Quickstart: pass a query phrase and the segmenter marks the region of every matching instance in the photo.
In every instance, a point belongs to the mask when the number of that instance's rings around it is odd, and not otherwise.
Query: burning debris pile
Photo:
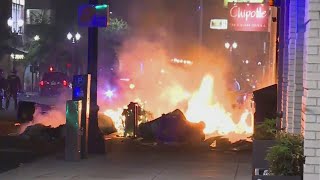
[[[223,136],[230,139],[233,142],[243,139],[247,139],[253,132],[253,113],[248,104],[242,105],[242,107],[236,110],[229,112],[225,107],[225,105],[220,103],[215,92],[213,76],[208,75],[204,76],[199,88],[188,99],[186,109],[180,109],[164,115],[150,122],[145,122],[140,118],[143,117],[144,107],[138,103],[131,103],[123,109],[119,108],[116,110],[109,109],[104,112],[104,114],[112,119],[119,133],[125,136],[131,136],[134,125],[134,119],[137,118],[136,126],[140,125],[139,130],[140,136],[146,139],[151,139],[159,141],[179,141],[177,142],[193,140],[200,141],[204,136],[207,138],[218,136]]]
[[[203,122],[197,123],[193,123],[189,122],[181,111],[178,109],[168,114],[164,114],[160,117],[152,121],[145,123],[140,124],[139,129],[139,134],[142,138],[152,140],[164,142],[200,142],[205,139],[205,135],[203,132],[205,125]]]

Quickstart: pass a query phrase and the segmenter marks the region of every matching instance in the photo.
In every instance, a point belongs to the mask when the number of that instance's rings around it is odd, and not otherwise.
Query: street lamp
[[[81,37],[81,35],[77,32],[75,36],[76,41],[79,41]]]
[[[74,35],[73,34],[69,32],[67,35],[67,39],[72,41],[72,43],[75,43],[80,40],[81,36],[78,32]]]
[[[14,26],[14,22],[11,17],[7,20],[7,25],[10,27],[12,32],[17,33],[17,30],[16,29],[12,30],[12,28],[16,28]],[[18,33],[22,33],[22,28],[24,24],[24,20],[20,19],[16,22],[17,24],[18,29],[19,27]]]
[[[239,46],[238,45],[235,41],[232,45],[232,48],[235,49]]]
[[[228,49],[230,48],[230,43],[226,42],[225,44],[225,48]]]
[[[39,35],[35,35],[34,38],[35,41],[39,41],[40,39]]]
[[[67,35],[67,39],[73,43],[71,44],[74,44],[73,48],[72,57],[72,62],[75,63],[76,72],[74,73],[78,74],[80,73],[80,69],[78,60],[76,58],[76,46],[77,42],[81,39],[81,36],[79,32],[78,32],[74,34],[73,35],[70,31]]]
[[[228,42],[225,43],[225,48],[230,50],[231,52],[234,48],[235,50],[238,46],[237,42],[233,42],[232,45]]]
[[[67,39],[70,40],[71,40],[73,36],[72,35],[70,32],[67,34]]]
[[[24,25],[24,21],[20,19],[18,21],[18,27],[22,27]]]
[[[12,18],[9,18],[7,21],[7,25],[10,27],[14,26],[13,25],[13,21]]]

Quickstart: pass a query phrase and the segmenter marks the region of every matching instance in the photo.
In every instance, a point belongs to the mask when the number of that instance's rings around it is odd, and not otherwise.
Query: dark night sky
[[[198,39],[199,31],[199,13],[198,9],[199,4],[199,0],[118,0],[110,0],[111,10],[116,16],[119,16],[127,20],[130,25],[139,32],[144,33],[157,32],[157,29],[161,28],[165,28],[176,40],[172,43],[180,46],[189,42],[193,42]],[[263,47],[263,40],[268,37],[266,33],[238,32],[229,32],[225,30],[210,30],[209,25],[210,19],[217,18],[227,18],[228,11],[229,10],[223,7],[223,0],[204,0],[204,15],[203,28],[204,36],[203,38],[205,45],[214,50],[223,50],[224,42],[229,41],[237,41],[239,45],[239,55],[243,57],[251,58],[259,56],[254,52],[261,52]]]

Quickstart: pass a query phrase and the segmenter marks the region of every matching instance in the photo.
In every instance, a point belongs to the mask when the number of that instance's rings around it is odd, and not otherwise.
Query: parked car
[[[70,79],[65,73],[59,72],[48,72],[44,74],[41,81],[40,82],[40,95],[43,96],[59,95],[63,93],[63,92],[70,91],[71,87]]]

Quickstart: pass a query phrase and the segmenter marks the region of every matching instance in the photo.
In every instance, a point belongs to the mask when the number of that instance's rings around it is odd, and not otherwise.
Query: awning
[[[0,51],[6,54],[12,54],[10,53],[17,54],[22,54],[26,55],[28,52],[24,50],[23,50],[20,48],[16,48],[9,46],[4,46],[0,48],[1,49]]]

